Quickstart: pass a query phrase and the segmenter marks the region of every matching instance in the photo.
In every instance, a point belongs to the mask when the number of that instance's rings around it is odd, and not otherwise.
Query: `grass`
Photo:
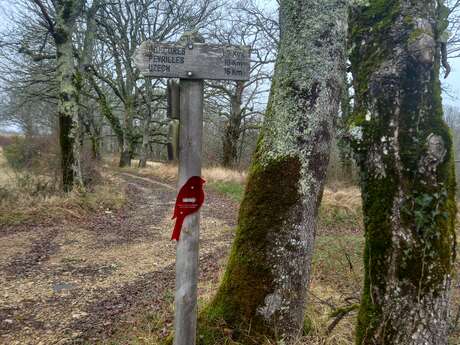
[[[362,228],[362,223],[363,219],[361,205],[361,195],[359,189],[355,187],[343,187],[340,189],[334,189],[326,188],[324,192],[319,214],[319,227],[333,231],[342,230],[340,231],[358,229]]]
[[[235,182],[231,181],[226,182],[224,181],[217,181],[209,183],[211,184],[208,185],[213,189],[229,197],[235,201],[240,202],[242,199],[244,195],[244,187],[245,186],[240,183]]]
[[[344,230],[359,229],[362,223],[361,198],[358,187],[342,187],[334,185],[330,188],[325,188],[319,216],[320,227],[335,231],[338,229]],[[228,197],[237,202],[241,202],[244,195],[246,178],[246,173],[220,167],[207,167],[203,169],[203,177],[208,181],[206,186]],[[172,182],[177,180],[178,167],[172,164],[167,164],[155,162],[149,162],[148,166],[144,169],[130,168],[124,168],[121,170],[146,176],[151,176]],[[136,161],[133,161],[133,167],[137,166]]]
[[[169,181],[173,182],[177,180],[178,170],[178,165],[154,162],[149,162],[147,167],[142,169],[137,169],[137,160],[132,160],[132,168],[123,168],[122,171],[130,172],[134,172],[141,175],[150,176],[154,176]],[[231,182],[244,185],[246,178],[246,173],[230,169],[219,167],[206,167],[202,169],[202,175],[208,183],[215,182]],[[110,162],[111,166],[116,166],[116,162]]]
[[[360,235],[351,235],[337,236],[327,235],[318,237],[316,250],[314,258],[310,291],[310,298],[306,314],[306,322],[304,327],[307,332],[299,341],[298,345],[353,345],[354,326],[362,277],[362,250],[364,241]],[[170,337],[173,327],[172,321],[173,305],[173,300],[169,295],[164,297],[169,306],[167,310],[155,315],[141,315],[128,327],[121,327],[111,339],[98,343],[102,345],[170,345]],[[218,286],[218,280],[211,281],[199,281],[200,294],[198,302],[200,308],[206,306],[213,296]],[[343,310],[346,316],[331,330],[329,329],[337,316]],[[222,277],[225,268],[226,258],[220,261],[218,276]],[[231,332],[223,323],[222,327],[215,331],[228,336]],[[214,345],[239,345],[239,343],[231,341],[227,336],[226,342]],[[260,345],[278,345],[267,342]]]
[[[353,343],[354,326],[363,273],[362,254],[363,247],[361,201],[359,190],[353,187],[345,188],[326,188],[320,211],[320,223],[313,262],[309,302],[306,314],[306,328],[309,332],[300,340],[299,345],[349,345]],[[164,345],[168,335],[172,330],[172,319],[173,301],[169,300],[169,310],[155,316],[153,320],[151,315],[141,316],[137,319],[135,329],[122,327],[110,342],[100,343],[106,345],[128,345],[153,344]],[[208,182],[207,186],[237,202],[241,201],[244,195],[246,174],[220,168],[203,169],[203,176]],[[154,163],[140,171],[141,175],[154,177],[173,182],[177,177],[177,167],[159,163]],[[218,278],[211,281],[200,281],[199,307],[205,306],[213,296],[218,286]],[[226,258],[219,263],[220,271],[216,274],[222,278],[225,266]],[[331,329],[334,320],[342,311],[345,316]],[[140,174],[138,169],[122,169],[129,172]],[[223,326],[220,331],[224,333],[232,332]],[[229,340],[225,344],[239,345]],[[169,325],[165,327],[157,327],[161,323]]]
[[[299,341],[298,345],[350,345],[354,343],[354,329],[363,276],[362,254],[364,243],[362,228],[361,197],[358,189],[354,187],[332,187],[325,190],[320,210],[319,225],[312,268],[309,303],[306,312],[306,333]],[[102,177],[105,182],[90,193],[72,193],[68,195],[35,196],[17,190],[14,174],[5,166],[0,153],[0,193],[20,193],[14,204],[6,202],[4,197],[0,202],[0,224],[11,224],[34,220],[38,217],[71,217],[80,218],[89,212],[120,207],[124,201],[124,195],[119,189],[118,181],[109,174]],[[163,344],[172,331],[173,291],[167,291],[163,299],[167,307],[154,314],[136,315],[119,327],[112,338],[97,343],[104,345],[158,345]],[[220,168],[205,168],[203,174],[209,187],[238,202],[243,198],[246,174]],[[177,177],[177,166],[154,163],[143,169],[122,169],[126,171],[174,182]],[[225,268],[226,258],[219,262],[220,270],[213,279],[199,282],[199,306],[203,307],[210,301],[218,286],[217,276],[222,277]],[[454,291],[456,302],[460,301],[460,288]],[[452,336],[451,345],[457,345],[458,333]],[[342,312],[344,316],[336,325],[335,322]],[[223,326],[221,332],[232,332]],[[229,340],[225,344],[239,345]]]
[[[332,186],[325,188],[319,216],[319,222],[315,253],[313,259],[309,301],[306,313],[306,324],[305,328],[308,332],[299,341],[298,345],[354,345],[354,332],[363,278],[363,268],[362,255],[364,244],[361,204],[361,197],[358,187]],[[151,326],[150,316],[140,317],[138,321],[142,326],[135,331],[122,329],[114,337],[111,345],[165,344],[166,334],[165,327],[152,332],[150,328],[162,323],[168,324],[166,330],[172,331],[172,313],[173,307],[172,301],[168,311],[158,316]],[[246,175],[220,168],[203,169],[203,176],[207,179],[209,187],[238,202],[243,199]],[[155,163],[140,172],[144,174],[174,181],[177,177],[177,166]],[[202,290],[199,300],[200,307],[204,306],[210,301],[218,286],[217,280],[210,282],[199,282],[207,287]],[[222,278],[226,260],[222,260],[218,275]],[[120,334],[130,334],[129,339],[125,337],[120,340]],[[457,345],[455,336],[451,340],[451,345]],[[225,344],[239,345],[229,340]],[[232,332],[222,327],[221,332]],[[454,300],[460,300],[459,296]],[[456,294],[460,293],[458,288]]]
[[[207,167],[203,169],[202,175],[207,182],[205,187],[210,188],[228,197],[237,202],[241,201],[244,195],[246,177],[246,173],[220,167]],[[132,168],[122,168],[121,171],[138,174],[146,177],[151,176],[170,182],[174,182],[177,180],[178,168],[176,165],[153,162],[149,162],[147,167],[142,169]],[[133,161],[132,166],[137,167],[137,162]]]
[[[82,219],[90,213],[103,210],[114,210],[119,208],[124,204],[125,200],[124,194],[117,184],[108,179],[104,184],[96,186],[91,192],[74,192],[67,194],[58,193],[54,195],[44,195],[30,194],[26,191],[12,188],[7,189],[8,197],[3,198],[0,202],[0,225],[17,225],[27,223],[48,222],[66,219]]]
[[[62,193],[56,187],[55,179],[49,176],[37,175],[31,172],[17,172],[9,168],[3,156],[0,147],[0,226],[17,225],[28,223],[35,223],[56,221],[60,219],[82,219],[89,214],[101,210],[112,210],[120,208],[125,201],[124,191],[120,189],[120,182],[109,173],[102,173],[101,182],[93,187],[90,191],[84,192],[74,191],[68,194]]]

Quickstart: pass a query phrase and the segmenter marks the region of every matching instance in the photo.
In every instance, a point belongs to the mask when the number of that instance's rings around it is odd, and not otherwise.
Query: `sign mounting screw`
[[[193,43],[189,43],[188,46],[188,47],[191,51],[194,47]]]
[[[187,76],[189,77],[193,76],[193,72],[189,71],[188,73],[187,71]]]

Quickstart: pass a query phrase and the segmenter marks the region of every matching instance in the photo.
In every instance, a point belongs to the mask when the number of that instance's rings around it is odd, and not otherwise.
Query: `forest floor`
[[[169,240],[173,223],[171,215],[175,199],[174,168],[158,166],[146,169],[110,169],[106,173],[116,187],[124,192],[124,203],[114,207],[101,206],[82,216],[69,209],[69,217],[63,217],[2,223],[0,233],[0,344],[16,345],[89,344],[123,345],[158,344],[172,331],[173,315],[175,243]],[[359,193],[354,188],[346,190],[326,190],[317,239],[308,312],[309,332],[300,344],[352,344],[356,311],[354,307],[358,302],[362,281],[362,250],[364,241],[359,218]],[[237,174],[228,181],[215,176],[219,171],[209,171],[203,174],[209,180],[206,203],[202,211],[200,254],[199,303],[202,307],[215,292],[222,273],[234,234],[237,218],[238,206],[243,190],[242,178]]]

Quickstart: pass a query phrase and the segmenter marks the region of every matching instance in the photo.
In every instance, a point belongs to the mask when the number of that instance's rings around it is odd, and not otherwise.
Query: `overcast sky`
[[[451,59],[450,63],[452,67],[452,72],[448,78],[443,83],[446,89],[448,94],[445,93],[443,97],[444,103],[456,106],[460,108],[460,58]]]
[[[452,72],[446,81],[443,80],[443,85],[447,92],[448,93],[444,93],[443,98],[445,104],[456,106],[460,108],[460,58],[455,59],[450,61],[452,68]],[[18,1],[14,0],[0,0],[0,30],[5,27],[6,21],[1,18],[5,16],[5,12],[10,12],[13,4]],[[276,4],[276,0],[256,0],[259,4],[265,6],[275,8]]]

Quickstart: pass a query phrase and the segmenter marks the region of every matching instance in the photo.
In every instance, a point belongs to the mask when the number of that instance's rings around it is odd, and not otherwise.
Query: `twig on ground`
[[[345,317],[351,312],[358,309],[359,308],[359,304],[354,304],[339,308],[332,313],[330,317],[335,317],[335,318],[329,326],[328,326],[326,334],[329,335],[344,317]]]

